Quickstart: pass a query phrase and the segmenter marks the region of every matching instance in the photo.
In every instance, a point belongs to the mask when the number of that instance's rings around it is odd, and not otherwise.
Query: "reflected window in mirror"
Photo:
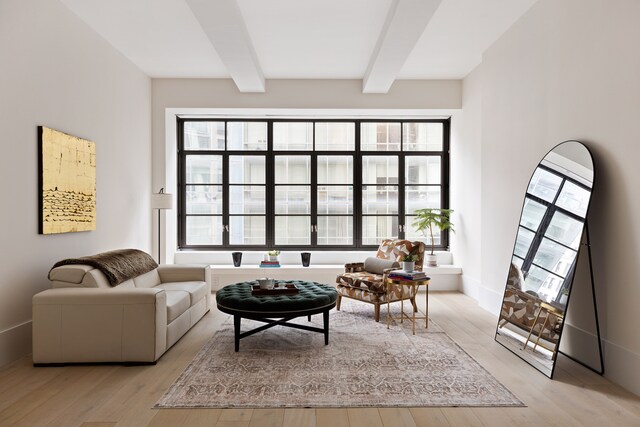
[[[522,290],[536,296],[546,302],[560,303],[564,287],[576,260],[586,212],[591,192],[591,188],[563,173],[541,164],[534,173],[526,193],[519,229],[517,235],[513,262],[521,269],[525,279]]]

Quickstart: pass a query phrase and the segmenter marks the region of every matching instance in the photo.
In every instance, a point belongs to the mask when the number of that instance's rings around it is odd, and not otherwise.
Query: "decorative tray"
[[[277,284],[272,287],[267,288],[263,289],[258,285],[252,285],[252,295],[289,295],[298,294],[299,290],[295,284]]]

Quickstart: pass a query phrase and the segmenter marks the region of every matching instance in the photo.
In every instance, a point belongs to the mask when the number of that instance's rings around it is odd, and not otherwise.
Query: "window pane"
[[[353,242],[353,217],[349,216],[318,216],[318,234],[317,239],[318,245],[351,245]]]
[[[520,224],[521,225],[535,231],[537,231],[540,224],[543,218],[547,208],[543,205],[525,196],[525,200],[522,213]]]
[[[275,184],[310,184],[310,168],[310,156],[275,156]]]
[[[361,123],[361,133],[360,138],[362,151],[400,151],[400,146],[401,127],[400,123]]]
[[[218,155],[189,155],[186,159],[186,184],[210,184],[222,184],[222,156]]]
[[[545,232],[545,235],[576,250],[579,248],[583,230],[583,223],[572,218],[560,212],[556,211],[554,214],[549,226]]]
[[[516,239],[514,254],[524,259],[525,258],[533,240],[535,233],[532,232],[521,227],[519,227]]]
[[[568,181],[565,181],[563,188],[556,202],[556,205],[569,211],[581,217],[585,217],[589,202],[591,192]]]
[[[225,132],[224,122],[187,121],[184,124],[184,150],[224,150]]]
[[[316,151],[351,151],[355,150],[355,123],[352,122],[340,123],[335,122],[327,123],[316,122],[315,127],[315,146]]]
[[[405,216],[405,238],[413,240],[423,241],[429,249],[431,244],[431,239],[428,233],[428,231],[422,232],[417,231],[413,225],[413,223],[416,219],[416,216]],[[434,241],[434,245],[437,246],[441,245],[441,232],[438,228],[434,228],[433,233]]]
[[[364,245],[379,245],[383,239],[393,238],[397,238],[398,232],[398,220],[397,216],[369,216],[367,217],[362,217],[362,230],[363,236],[362,240]]]
[[[222,245],[222,216],[188,216],[186,219],[186,244],[191,245]]]
[[[533,262],[538,265],[557,274],[562,277],[565,277],[575,258],[576,252],[572,250],[545,238],[544,237],[535,255]]]
[[[187,214],[222,214],[222,203],[223,191],[222,186],[213,186],[207,185],[205,186],[186,186],[186,208]]]
[[[232,184],[265,184],[265,156],[229,156],[229,182]]]
[[[554,300],[563,283],[563,279],[533,265],[532,265],[525,279],[524,291],[528,290],[536,292],[541,299],[548,301]]]
[[[398,186],[363,186],[362,195],[362,210],[363,214],[394,214],[398,213]]]
[[[405,162],[405,180],[406,184],[441,184],[441,158],[438,156],[407,156]]]
[[[353,186],[318,186],[317,203],[317,209],[319,214],[353,214]]]
[[[403,151],[443,151],[443,123],[403,123]]]
[[[267,122],[227,122],[227,150],[267,150]]]
[[[317,168],[318,184],[351,184],[353,181],[353,156],[318,156],[317,161]]]
[[[363,173],[362,180],[363,184],[398,184],[398,156],[362,156],[362,165]]]
[[[231,185],[229,188],[229,212],[232,214],[264,214],[266,211],[266,203],[265,186],[251,186]]]
[[[522,267],[524,260],[518,257],[514,256],[512,258],[512,262],[520,268],[522,268]]]
[[[265,216],[230,216],[229,234],[230,244],[245,245],[264,245],[266,242],[266,235]]]
[[[417,209],[430,208],[439,208],[441,204],[441,187],[437,186],[405,186],[405,209],[408,214],[413,214]]]
[[[274,150],[313,150],[313,123],[301,122],[273,122],[273,144]]]
[[[310,245],[310,216],[275,216],[275,245]]]
[[[535,195],[548,202],[553,202],[563,178],[542,169],[537,168],[529,184],[528,193]]]
[[[310,213],[311,200],[310,197],[310,186],[287,186],[277,185],[275,188],[275,214],[306,214]]]

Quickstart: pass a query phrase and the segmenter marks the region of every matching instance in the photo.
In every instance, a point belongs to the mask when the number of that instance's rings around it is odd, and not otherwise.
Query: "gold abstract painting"
[[[94,142],[83,139],[52,129],[40,126],[38,130],[40,185],[40,234],[52,234],[95,230],[96,226],[96,151]]]

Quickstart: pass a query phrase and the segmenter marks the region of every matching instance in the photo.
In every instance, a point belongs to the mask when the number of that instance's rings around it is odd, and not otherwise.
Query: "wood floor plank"
[[[410,408],[410,411],[415,422],[418,427],[450,427],[451,425],[444,414],[441,408]]]
[[[249,425],[251,427],[282,427],[284,419],[285,409],[279,408],[275,408],[273,409],[254,409],[251,418]]]
[[[378,409],[374,408],[348,408],[347,410],[349,419],[349,423],[350,427],[383,427],[382,420],[380,416]]]
[[[248,422],[252,419],[253,409],[237,408],[239,409],[223,409],[217,422],[224,421],[244,421]]]
[[[382,422],[385,427],[417,427],[416,423],[409,409],[407,408],[380,408],[379,412]]]
[[[316,412],[317,422],[317,427],[349,427],[349,419],[348,412],[346,408],[319,408],[314,412]]]
[[[283,427],[316,427],[316,417],[315,410],[310,408],[287,408],[284,414]]]
[[[58,368],[33,368],[29,356],[0,369],[0,425],[56,426],[119,427],[152,425],[237,427],[258,426],[316,426],[320,427],[431,426],[451,427],[460,425],[538,427],[542,425],[563,427],[580,426],[638,426],[640,417],[640,398],[566,358],[559,356],[555,380],[549,379],[493,340],[497,316],[484,310],[471,298],[456,292],[429,292],[430,317],[464,350],[528,406],[515,408],[329,408],[307,409],[153,409],[154,405],[216,331],[228,325],[228,316],[213,309],[153,366],[70,366]],[[420,308],[424,311],[424,298],[420,295],[417,299]]]
[[[222,409],[185,409],[188,413],[187,417],[182,425],[186,427],[211,427],[215,426],[221,414]]]

